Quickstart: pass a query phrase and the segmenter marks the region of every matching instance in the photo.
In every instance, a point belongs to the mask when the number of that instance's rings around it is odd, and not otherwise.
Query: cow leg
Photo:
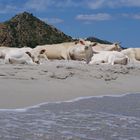
[[[108,64],[114,65],[115,56],[112,55],[108,57]]]

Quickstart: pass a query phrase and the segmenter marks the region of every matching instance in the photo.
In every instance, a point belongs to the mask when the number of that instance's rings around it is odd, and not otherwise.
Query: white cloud
[[[97,9],[107,7],[111,8],[124,7],[140,7],[140,0],[115,0],[117,1],[113,0],[86,0],[86,3],[89,8],[93,9]]]
[[[121,16],[125,18],[133,19],[140,20],[140,13],[134,14],[123,13]]]
[[[54,6],[59,7],[64,7],[62,8],[69,7],[76,7],[82,4],[80,3],[82,2],[76,2],[72,0],[58,0],[60,1],[56,0],[55,1],[56,5]]]
[[[25,6],[24,4],[25,9],[32,9],[38,11],[44,11],[48,9],[49,7],[54,8],[52,7],[57,8],[55,7],[59,8],[74,7],[79,5],[79,3],[77,3],[72,0],[58,0],[60,1],[56,0],[28,0],[25,4]]]
[[[90,20],[90,22],[93,21],[100,21],[111,20],[112,18],[112,16],[110,14],[106,13],[98,13],[96,14],[88,14],[90,15],[86,14],[85,15],[83,14],[77,15],[76,18],[77,20],[86,21],[84,22],[89,23]]]
[[[134,16],[133,14],[133,19],[135,19],[140,20],[140,14],[135,14]]]
[[[121,3],[125,6],[129,6],[132,7],[130,6],[140,7],[140,0],[121,0]]]
[[[26,4],[25,2],[25,6],[24,4],[25,9],[32,9],[38,11],[43,11],[49,7],[47,6],[53,5],[53,0],[28,0]]]
[[[7,5],[0,4],[0,14],[5,14],[11,12],[17,12],[18,10],[18,8],[14,5],[9,5],[11,4]]]
[[[75,0],[27,0],[26,2],[22,4],[20,2],[19,5],[13,5],[13,3],[0,3],[0,13],[8,13],[9,11],[12,12],[18,12],[28,10],[34,10],[38,12],[43,12],[47,10],[49,8],[53,10],[56,8],[60,8],[58,9],[65,8],[75,8],[73,7],[80,8],[88,8],[92,9],[109,8],[126,7],[140,7],[140,0],[80,0],[82,1],[78,0],[77,1]]]
[[[106,0],[96,0],[92,1],[87,1],[87,3],[86,3],[89,8],[94,9],[98,9],[102,7],[103,7],[103,5],[105,1]]]

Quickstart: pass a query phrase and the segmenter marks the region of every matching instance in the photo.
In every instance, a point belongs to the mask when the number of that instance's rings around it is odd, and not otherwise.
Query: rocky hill
[[[0,23],[0,46],[20,47],[26,46],[35,47],[36,45],[49,44],[65,42],[72,41],[72,38],[69,36],[65,35],[65,34],[54,27],[42,21],[31,14],[26,12],[19,14],[12,18],[10,20],[3,23]]]

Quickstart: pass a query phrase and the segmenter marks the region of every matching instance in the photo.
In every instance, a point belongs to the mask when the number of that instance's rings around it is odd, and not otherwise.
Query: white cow
[[[33,49],[29,47],[18,48],[14,47],[0,47],[0,58],[3,58],[4,59],[7,53],[11,52],[9,51],[14,51],[21,50],[23,52],[29,51],[27,52],[29,52]]]
[[[121,52],[129,57],[131,61],[135,62],[139,62],[140,60],[140,48],[129,48],[127,49],[121,51]]]
[[[20,50],[11,50],[11,51],[7,53],[4,60],[5,64],[10,64],[8,63],[13,64],[35,64],[32,59],[31,56],[30,52],[24,52]]]
[[[47,45],[40,45],[33,49],[34,52],[37,53],[41,51],[42,49],[46,50],[44,54],[44,58],[47,59],[47,58],[50,59],[60,59],[58,60],[62,59],[67,60],[71,59],[69,52],[70,48],[77,47],[80,45],[81,46],[85,46],[86,44],[90,44],[90,42],[88,41],[81,40],[79,41],[73,42],[69,42],[57,44]]]
[[[5,63],[9,63],[9,59],[10,61],[10,63],[27,63],[29,62],[31,65],[33,60],[33,63],[37,63],[39,64],[40,62],[40,58],[41,60],[42,55],[45,55],[42,53],[45,53],[45,50],[43,49],[39,49],[41,50],[37,52],[33,49],[29,47],[18,48],[4,47],[0,47],[0,58],[3,58]],[[30,61],[28,60],[32,59],[32,61]],[[26,60],[27,62],[25,62]]]
[[[93,55],[93,57],[91,59],[90,64],[94,64],[103,63],[112,64],[110,65],[119,64],[126,65],[128,63],[129,59],[126,55],[120,52],[114,51],[102,51],[98,53]]]
[[[94,43],[92,49],[93,47],[93,51],[99,52],[100,51],[121,51],[122,49],[118,43],[110,44],[104,44],[96,43],[97,42]]]

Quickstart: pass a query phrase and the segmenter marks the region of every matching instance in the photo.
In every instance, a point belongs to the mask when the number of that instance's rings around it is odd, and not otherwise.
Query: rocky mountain
[[[72,39],[70,36],[66,35],[62,32],[54,27],[42,21],[31,14],[27,12],[26,12],[19,14],[10,19],[10,20],[3,23],[0,23],[0,46],[20,47],[26,46],[35,47],[36,45],[51,44],[65,42],[72,41]]]

